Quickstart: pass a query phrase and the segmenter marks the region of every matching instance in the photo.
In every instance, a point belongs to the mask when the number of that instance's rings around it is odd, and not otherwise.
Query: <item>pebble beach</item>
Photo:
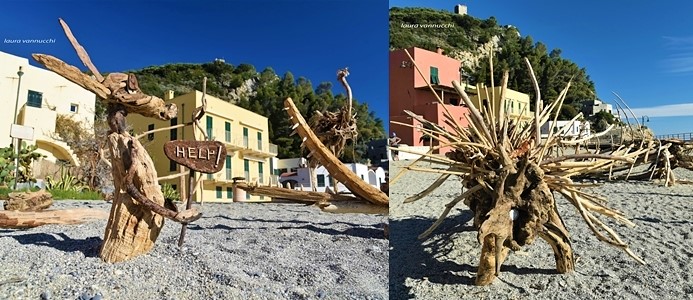
[[[298,204],[206,203],[198,208],[204,216],[188,227],[183,248],[176,246],[182,225],[167,220],[153,250],[149,253],[124,262],[112,264],[104,263],[98,256],[107,220],[97,220],[77,225],[50,225],[24,230],[0,229],[0,299],[276,299],[388,299],[388,241],[384,238],[383,228],[388,216],[351,214],[327,214],[314,207]],[[101,201],[55,201],[51,209],[87,207],[109,210],[111,204]]]

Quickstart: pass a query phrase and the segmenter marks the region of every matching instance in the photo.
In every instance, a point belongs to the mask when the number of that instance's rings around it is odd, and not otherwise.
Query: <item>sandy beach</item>
[[[102,241],[106,219],[73,226],[52,225],[23,230],[0,229],[0,299],[357,299],[388,299],[388,243],[383,234],[382,226],[387,220],[386,216],[348,214],[342,215],[322,213],[317,208],[298,204],[207,203],[199,207],[204,216],[189,227],[183,249],[176,246],[181,225],[167,220],[154,248],[150,253],[122,263],[112,264],[103,263],[97,255]],[[100,201],[56,201],[52,208],[87,207],[110,209],[110,204]]]
[[[556,201],[561,215],[571,236],[573,249],[577,258],[576,271],[569,274],[557,274],[552,250],[548,244],[540,239],[522,248],[523,252],[511,253],[501,268],[501,274],[491,285],[480,287],[473,285],[477,269],[481,247],[477,241],[470,210],[462,203],[455,207],[441,226],[426,241],[417,240],[417,236],[428,228],[442,212],[445,204],[461,193],[461,185],[458,177],[451,178],[431,195],[416,202],[407,204],[402,203],[405,198],[423,190],[437,178],[437,174],[410,172],[390,186],[390,299],[659,299],[693,299],[693,221],[693,186],[681,184],[666,188],[659,182],[625,182],[607,183],[591,190],[608,198],[610,207],[623,211],[637,226],[632,229],[603,217],[599,218],[613,228],[648,265],[641,265],[619,249],[602,242],[596,238],[573,206],[559,195]],[[409,161],[391,162],[390,175],[393,179]],[[693,172],[677,168],[676,177],[683,179],[693,179]],[[421,165],[435,167],[426,162]]]

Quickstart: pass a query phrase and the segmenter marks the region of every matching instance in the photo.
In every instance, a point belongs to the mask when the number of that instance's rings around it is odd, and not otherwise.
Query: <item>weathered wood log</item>
[[[29,228],[52,224],[77,224],[85,222],[89,220],[98,219],[106,219],[108,216],[108,212],[102,209],[80,208],[75,209],[53,210],[47,210],[35,212],[9,211],[0,211],[0,228],[20,229]]]
[[[332,176],[333,178],[342,183],[356,196],[376,205],[385,206],[389,206],[389,199],[387,195],[378,189],[365,182],[350,170],[332,154],[312,131],[290,98],[285,99],[285,107],[293,123],[296,130],[303,139],[306,146],[311,152],[312,156],[316,157]]]
[[[358,201],[361,199],[351,196],[344,195],[307,191],[300,191],[281,187],[261,186],[257,186],[251,185],[245,182],[234,182],[235,187],[241,189],[254,195],[282,199],[287,199],[299,201],[317,202],[340,201]]]
[[[375,205],[362,199],[352,196],[328,193],[324,193],[311,191],[302,191],[279,187],[263,186],[256,186],[250,185],[244,182],[235,182],[235,187],[243,190],[254,195],[269,197],[275,199],[284,199],[291,200],[303,203],[312,202],[319,206],[321,210],[331,213],[353,213],[376,214],[388,214],[388,207],[379,205]],[[327,205],[321,205],[324,203],[330,203]]]
[[[8,194],[9,199],[4,202],[4,210],[30,211],[38,211],[43,210],[51,206],[53,202],[52,195],[48,192],[44,190],[33,192],[16,192]]]

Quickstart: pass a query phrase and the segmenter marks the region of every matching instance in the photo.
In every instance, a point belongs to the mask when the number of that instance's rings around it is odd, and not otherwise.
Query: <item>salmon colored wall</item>
[[[460,126],[466,127],[468,123],[464,115],[469,111],[465,106],[449,105],[451,98],[461,99],[459,95],[451,89],[453,80],[460,81],[459,69],[461,65],[459,61],[441,54],[417,48],[407,49],[414,59],[424,76],[424,80],[410,61],[403,49],[390,51],[390,120],[417,126],[419,123],[403,113],[403,110],[409,110],[429,120],[447,128],[444,122],[445,108],[437,101],[436,97],[428,87],[426,81],[430,80],[430,66],[438,67],[440,86],[447,87],[444,93],[438,89],[436,93],[443,98],[446,107],[457,121]],[[422,146],[421,138],[423,134],[415,128],[390,123],[391,132],[396,132],[401,139],[400,143],[415,146]],[[447,147],[438,153],[445,153],[451,149]],[[406,62],[402,67],[402,61]]]

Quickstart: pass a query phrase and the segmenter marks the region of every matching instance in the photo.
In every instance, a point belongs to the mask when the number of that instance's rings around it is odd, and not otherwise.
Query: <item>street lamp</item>
[[[14,119],[13,124],[15,124],[16,126],[17,121],[17,117],[18,103],[20,94],[21,80],[22,76],[24,73],[22,70],[22,66],[19,66],[19,70],[18,70],[17,74],[19,78],[18,83],[17,93],[15,106]],[[18,159],[21,149],[21,145],[19,145],[18,139],[15,139],[15,141],[17,149],[15,160],[15,175],[14,190],[18,189],[17,188],[18,181],[19,175],[19,164]]]

